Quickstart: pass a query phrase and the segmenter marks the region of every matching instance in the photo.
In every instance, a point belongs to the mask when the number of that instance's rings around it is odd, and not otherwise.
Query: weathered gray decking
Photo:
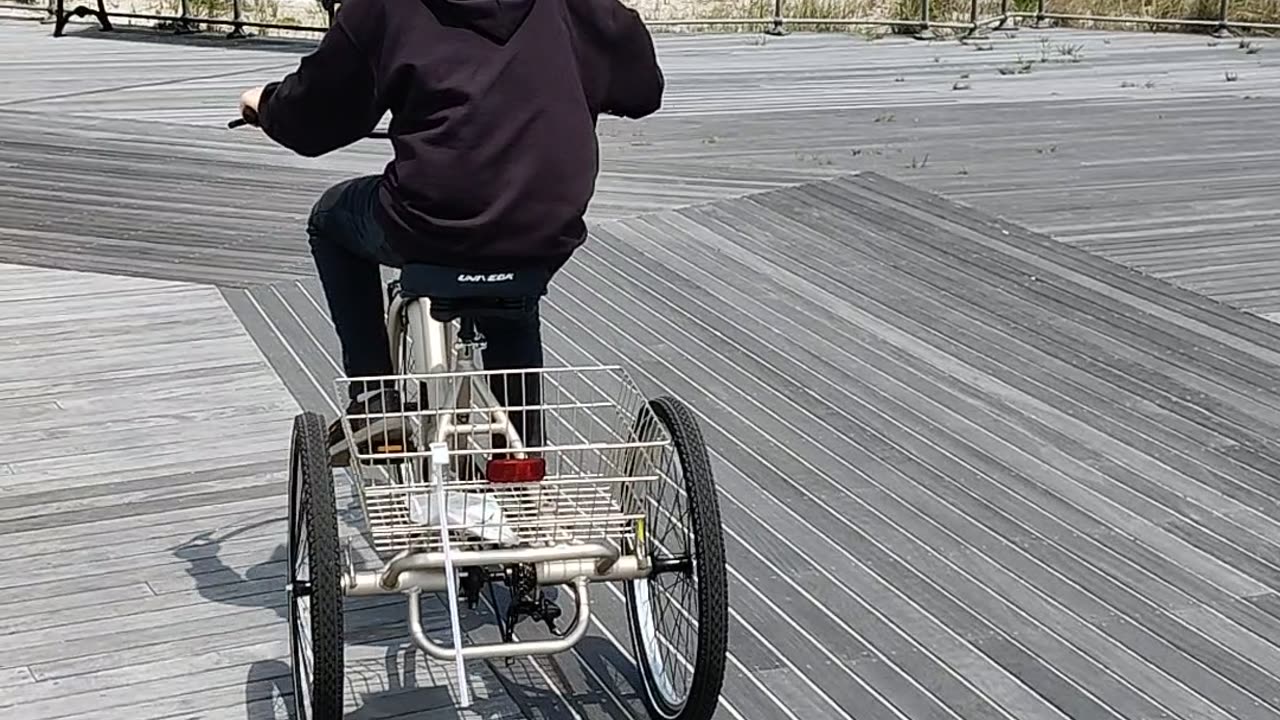
[[[5,717],[39,719],[200,717],[263,720],[285,716],[291,700],[283,599],[284,465],[295,402],[214,287],[0,264],[0,417],[10,429],[0,456],[0,702]],[[453,705],[449,670],[405,653],[402,610],[388,602],[354,602],[348,612],[351,717],[375,718]],[[517,711],[486,667],[476,663],[472,684],[482,700],[469,718],[509,718]],[[427,609],[437,619],[441,605]]]
[[[672,99],[662,115],[640,124],[604,123],[605,164],[592,242],[558,280],[545,315],[552,362],[625,361],[648,392],[673,391],[700,411],[720,484],[731,568],[732,650],[722,716],[743,719],[1280,719],[1280,380],[1280,328],[1259,316],[1280,310],[1273,142],[1280,124],[1271,44],[1257,55],[1195,37],[1024,32],[991,48],[833,37],[662,37]],[[8,268],[0,281],[0,413],[24,435],[0,446],[0,565],[0,705],[18,718],[286,717],[288,687],[279,588],[287,421],[297,404],[330,413],[337,354],[299,228],[312,199],[332,179],[379,169],[384,149],[370,142],[318,162],[294,158],[253,135],[220,130],[237,88],[291,67],[297,50],[46,37],[35,25],[1,25],[0,104],[0,261],[165,279],[117,279]],[[478,689],[506,688],[485,709],[502,718],[517,704],[530,717],[628,718],[638,711],[617,592],[602,586],[593,634],[571,655],[474,669]],[[443,668],[417,665],[417,690],[394,690],[410,674],[394,651],[399,605],[368,603],[350,614],[352,717],[419,716],[446,701]],[[98,350],[83,370],[161,377],[153,400],[129,379],[65,386],[60,358],[83,344]],[[61,287],[122,294],[121,309],[75,318]],[[1258,314],[1248,314],[1086,252],[1114,257]],[[49,559],[61,554],[93,564],[100,591]],[[1052,39],[1029,75],[1000,76],[994,68],[1039,55],[1042,35]],[[44,299],[14,303],[9,277],[23,277]],[[108,77],[72,77],[84,65],[108,68]],[[1084,44],[1074,63],[1058,49]]]
[[[1262,315],[1280,312],[1280,259],[1277,185],[1271,179],[1280,124],[1280,45],[1266,39],[1250,41],[1261,51],[1251,55],[1237,43],[1196,36],[1023,30],[969,43],[804,35],[764,41],[758,36],[665,36],[659,45],[671,86],[663,113],[643,123],[605,122],[602,127],[605,161],[594,216],[602,219],[673,207],[855,170],[877,170],[1000,215]],[[138,259],[129,271],[240,284],[307,271],[305,261],[289,265],[272,256],[276,248],[297,249],[299,218],[325,183],[354,172],[377,172],[385,160],[384,144],[370,141],[318,162],[289,157],[252,133],[221,130],[238,89],[285,73],[307,47],[284,43],[99,41],[96,29],[53,43],[39,25],[12,25],[0,39],[0,117],[6,126],[4,193],[25,210],[6,220],[5,254],[17,259],[116,267],[120,250]],[[170,228],[166,237],[136,233],[139,214]],[[258,237],[236,232],[237,211],[259,223]],[[79,250],[88,238],[113,246],[92,259]],[[31,158],[46,158],[53,168],[32,169]],[[1030,62],[1027,74],[1001,75]],[[55,229],[41,219],[67,216]],[[119,186],[128,193],[105,193],[103,186]],[[235,255],[209,251],[230,244]]]

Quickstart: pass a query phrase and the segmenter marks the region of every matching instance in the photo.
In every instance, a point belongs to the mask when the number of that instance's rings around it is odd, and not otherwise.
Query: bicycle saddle
[[[400,295],[407,299],[427,298],[430,302],[432,316],[443,323],[462,317],[487,317],[521,315],[534,312],[541,297],[545,295],[552,273],[550,269],[541,267],[506,270],[481,270],[415,263],[404,265],[400,277]]]

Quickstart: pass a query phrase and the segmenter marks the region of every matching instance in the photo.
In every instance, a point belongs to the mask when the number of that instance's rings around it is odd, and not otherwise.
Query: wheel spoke
[[[656,527],[650,538],[660,552],[655,552],[655,565],[670,566],[642,581],[647,585],[647,611],[652,614],[652,626],[656,642],[650,642],[650,652],[656,653],[659,667],[651,668],[655,676],[661,671],[663,678],[655,677],[664,700],[671,706],[680,706],[688,699],[697,649],[696,622],[697,613],[696,594],[690,592],[693,579],[691,575],[672,571],[681,566],[691,566],[693,549],[690,535],[687,494],[676,489],[685,480],[677,462],[672,458],[655,495],[650,495],[650,521]]]
[[[309,547],[306,520],[308,510],[301,497],[294,497],[291,527],[290,563],[288,585],[292,664],[295,675],[295,704],[299,718],[309,720],[313,717],[310,699],[310,689],[313,684],[314,656],[310,641],[311,632]]]

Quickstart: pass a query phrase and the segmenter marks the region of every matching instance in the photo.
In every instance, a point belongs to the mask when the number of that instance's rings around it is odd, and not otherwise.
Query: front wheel
[[[289,476],[288,559],[288,599],[289,631],[296,714],[297,720],[325,720],[343,717],[344,658],[342,573],[332,472],[330,468],[324,421],[315,412],[304,412],[294,420]]]
[[[716,490],[708,453],[695,417],[683,403],[668,396],[649,402],[654,415],[673,440],[657,464],[658,479],[647,498],[647,541],[654,568],[650,576],[625,583],[630,628],[646,707],[655,720],[710,720],[717,707],[723,680],[727,648],[728,598],[724,544]]]

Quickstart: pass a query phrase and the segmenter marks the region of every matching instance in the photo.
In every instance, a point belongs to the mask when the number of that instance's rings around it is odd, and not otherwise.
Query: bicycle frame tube
[[[430,301],[425,298],[404,299],[396,293],[391,300],[387,315],[388,336],[394,348],[402,349],[403,358],[398,351],[395,360],[397,374],[416,374],[476,370],[477,349],[471,348],[457,349],[457,329],[454,323],[443,323],[430,316]],[[516,457],[526,457],[523,440],[516,432],[505,412],[499,410],[491,427],[472,426],[466,419],[466,413],[461,413],[457,420],[442,422],[435,430],[434,442],[447,442],[455,435],[463,435],[484,430],[503,434]],[[472,378],[458,378],[452,381],[449,396],[441,399],[447,406],[470,407],[473,393],[479,393],[482,401],[496,406],[497,401],[486,386],[472,386]],[[399,341],[402,332],[405,342]]]
[[[405,357],[394,357],[397,374],[415,374],[450,371],[453,365],[453,323],[441,323],[430,316],[430,301],[424,298],[405,299],[396,294],[391,300],[387,315],[388,334],[392,348],[404,348]],[[403,346],[400,341],[401,332],[405,334]],[[411,367],[403,367],[406,360]]]

